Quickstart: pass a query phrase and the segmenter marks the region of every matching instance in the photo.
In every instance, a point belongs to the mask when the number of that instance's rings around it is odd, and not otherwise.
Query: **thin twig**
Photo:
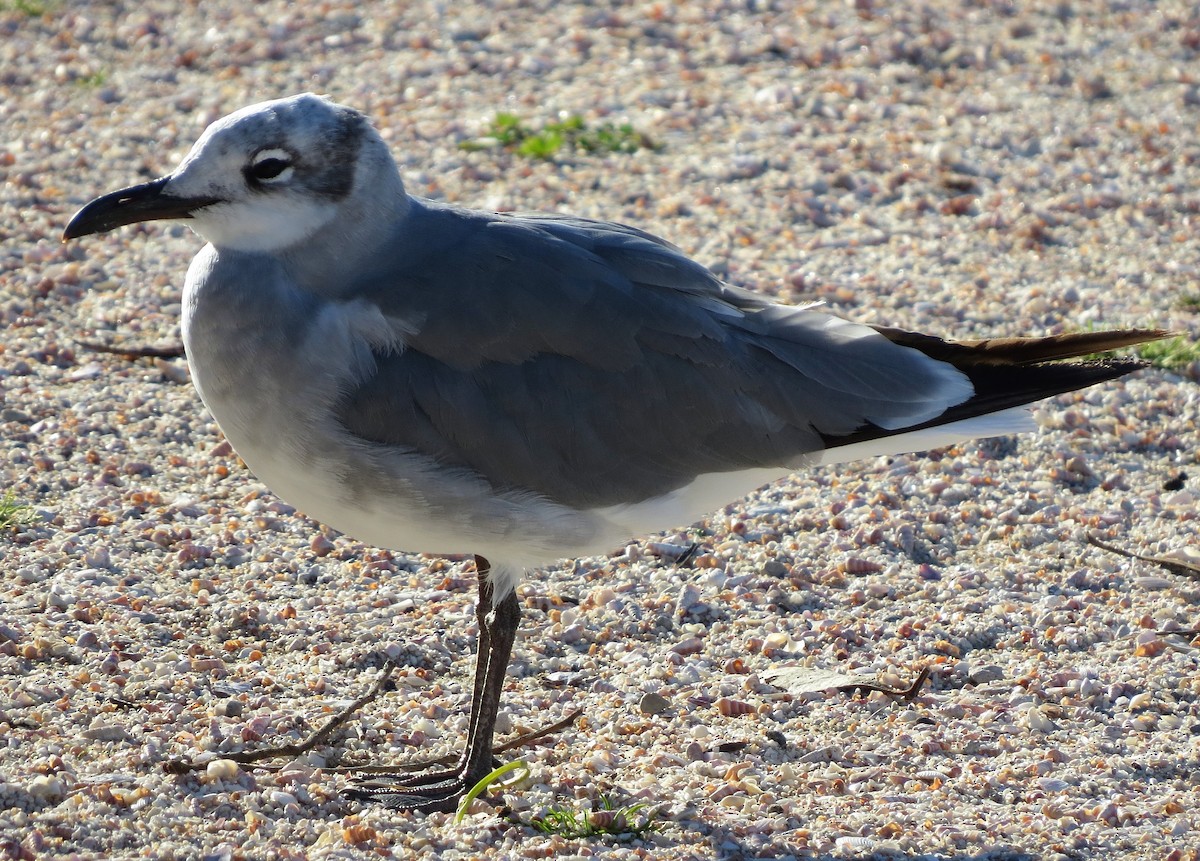
[[[389,765],[341,766],[323,769],[330,773],[376,774],[408,773],[425,770],[436,766],[453,764],[458,758],[457,753],[440,757]],[[561,719],[536,730],[521,734],[508,741],[493,747],[493,754],[497,755],[526,745],[563,729],[570,725],[583,713],[578,709],[569,713]]]
[[[1158,565],[1171,573],[1200,582],[1200,567],[1176,560],[1163,557],[1142,555],[1108,544],[1089,532],[1085,539],[1091,544],[1099,548],[1118,555]]]
[[[242,764],[251,764],[260,760],[284,756],[295,757],[303,754],[324,743],[338,727],[347,722],[351,715],[379,696],[391,678],[396,665],[389,661],[371,688],[364,694],[356,699],[301,741],[277,746],[225,754],[220,757]],[[198,763],[186,759],[169,761],[164,767],[170,773],[183,773],[207,767],[209,759]]]
[[[178,358],[185,355],[185,350],[182,344],[172,345],[165,347],[139,346],[125,346],[85,341],[76,339],[75,343],[80,347],[107,354],[121,355],[132,358]]]
[[[913,701],[928,678],[931,672],[931,664],[926,664],[921,669],[912,684],[907,688],[897,688],[869,682],[857,682],[850,684],[838,686],[838,690],[848,693],[878,692],[886,695],[899,697],[907,702]]]
[[[680,556],[675,560],[675,564],[680,567],[690,568],[695,558],[698,554],[701,545],[697,542],[692,542]]]
[[[371,689],[348,705],[302,741],[271,747],[225,754],[220,757],[245,765],[276,757],[295,758],[324,743],[334,730],[346,722],[353,713],[378,697],[391,677],[396,665],[389,662]],[[451,764],[458,758],[457,753],[441,757],[392,765],[368,765],[327,767],[323,770],[330,773],[379,774],[421,771],[435,766]],[[539,729],[521,734],[493,748],[493,754],[497,755],[526,745],[568,727],[583,713],[578,708],[562,718]],[[206,768],[211,759],[195,762],[188,759],[175,759],[164,763],[164,770],[173,774],[182,774]],[[255,765],[259,769],[276,772],[283,766]]]

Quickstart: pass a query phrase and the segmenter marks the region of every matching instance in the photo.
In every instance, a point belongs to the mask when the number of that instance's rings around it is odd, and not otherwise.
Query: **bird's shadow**
[[[730,829],[697,819],[676,819],[675,824],[686,831],[695,829],[704,832],[711,849],[710,857],[716,861],[757,861],[770,858],[774,861],[864,861],[928,861],[933,858],[939,861],[1040,861],[1044,856],[1012,848],[994,848],[971,853],[952,851],[896,851],[892,849],[873,849],[868,841],[864,841],[862,847],[841,849],[835,854],[817,854],[788,843],[783,834],[773,838],[766,835],[757,835],[752,839],[736,834]]]

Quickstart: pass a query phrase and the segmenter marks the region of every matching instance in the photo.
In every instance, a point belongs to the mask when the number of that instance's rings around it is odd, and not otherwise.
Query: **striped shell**
[[[344,842],[352,846],[356,846],[362,843],[369,841],[374,840],[377,835],[376,830],[368,825],[358,824],[351,824],[342,828],[341,835]]]
[[[717,709],[722,715],[727,717],[753,714],[757,712],[757,708],[753,705],[746,702],[725,697],[721,697],[714,704]]]
[[[588,816],[588,821],[591,826],[598,829],[617,831],[625,830],[627,823],[626,816],[622,812],[614,810],[594,810]]]
[[[884,565],[858,557],[849,557],[838,563],[837,568],[840,572],[853,575],[862,575],[878,573],[884,569]]]

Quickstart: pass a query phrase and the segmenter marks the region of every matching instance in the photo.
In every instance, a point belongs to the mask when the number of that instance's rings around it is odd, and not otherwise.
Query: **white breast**
[[[315,302],[311,296],[297,297],[285,283],[224,283],[215,267],[216,253],[208,250],[193,263],[185,292],[184,338],[196,388],[236,451],[271,491],[309,516],[369,544],[401,551],[483,555],[505,570],[509,589],[521,568],[541,566],[558,559],[611,549],[630,536],[612,534],[613,525],[595,514],[568,509],[531,494],[498,493],[475,475],[441,466],[418,452],[354,438],[334,419],[333,407],[343,392],[375,372],[373,353],[404,349],[405,327],[365,300]]]

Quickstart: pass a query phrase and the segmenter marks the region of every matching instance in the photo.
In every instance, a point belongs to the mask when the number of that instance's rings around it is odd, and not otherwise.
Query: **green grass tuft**
[[[108,80],[108,73],[102,70],[91,74],[78,77],[74,79],[73,83],[77,86],[87,89],[95,89],[103,86]]]
[[[1135,354],[1155,367],[1168,370],[1178,370],[1200,360],[1200,342],[1193,341],[1183,336],[1140,344],[1134,348]]]
[[[508,149],[524,157],[549,160],[565,149],[589,153],[633,153],[640,149],[659,149],[648,137],[634,130],[630,124],[603,123],[590,128],[581,116],[573,115],[536,129],[524,125],[518,116],[510,113],[497,113],[484,136],[460,143],[460,148],[469,151],[497,148]]]
[[[36,511],[33,507],[18,501],[12,492],[8,490],[0,500],[0,529],[7,529],[34,523],[38,519]]]
[[[1080,359],[1089,360],[1132,354],[1154,367],[1166,370],[1178,370],[1200,360],[1200,343],[1190,340],[1188,336],[1181,335],[1175,337],[1146,342],[1132,347],[1111,351],[1080,356]],[[1090,323],[1081,330],[1088,332],[1104,330],[1111,327]]]
[[[57,5],[57,0],[0,0],[0,12],[13,11],[21,13],[30,17],[41,17],[51,10],[53,6]]]
[[[556,835],[569,839],[604,836],[624,839],[635,838],[661,830],[664,824],[656,820],[657,812],[647,810],[648,805],[643,802],[616,808],[607,795],[599,795],[600,805],[598,810],[580,811],[558,806],[551,806],[544,815],[535,817],[526,824],[545,834]]]
[[[1178,297],[1176,301],[1176,306],[1182,310],[1194,312],[1200,312],[1200,293],[1185,293]]]

